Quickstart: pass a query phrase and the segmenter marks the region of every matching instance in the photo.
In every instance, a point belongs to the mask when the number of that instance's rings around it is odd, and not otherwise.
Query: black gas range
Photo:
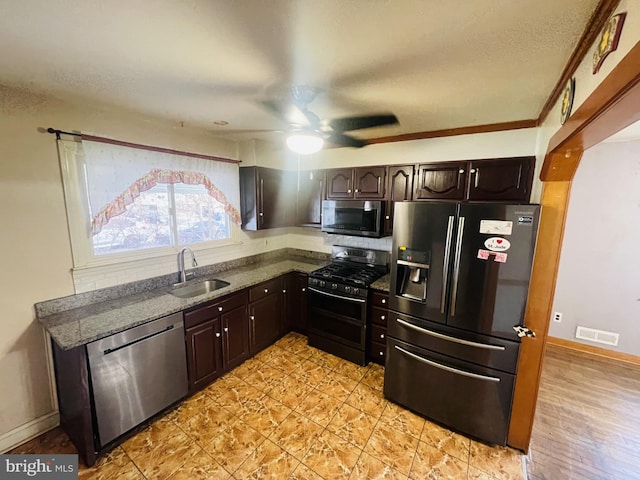
[[[310,273],[308,282],[309,298],[309,345],[316,347],[360,365],[365,365],[366,325],[368,287],[376,280],[388,272],[389,252],[340,246],[332,246],[332,263]]]

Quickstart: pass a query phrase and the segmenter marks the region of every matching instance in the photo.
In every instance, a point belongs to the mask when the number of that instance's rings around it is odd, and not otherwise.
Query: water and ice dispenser
[[[401,245],[397,250],[396,270],[397,278],[395,283],[396,287],[396,295],[415,301],[425,302],[427,297],[427,287],[429,275],[430,261],[430,252],[410,249]]]

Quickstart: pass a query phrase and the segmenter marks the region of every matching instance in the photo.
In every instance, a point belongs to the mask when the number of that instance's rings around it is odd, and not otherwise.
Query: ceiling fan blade
[[[339,132],[370,128],[386,125],[390,125],[399,123],[397,117],[392,114],[385,114],[383,115],[372,115],[353,117],[348,117],[340,119],[332,119],[328,124],[332,129]]]
[[[306,112],[302,110],[295,105],[291,104],[285,106],[277,102],[269,100],[262,100],[260,103],[275,116],[284,122],[284,123],[298,125],[304,127],[311,125],[311,123],[306,114]]]
[[[359,148],[363,147],[368,144],[366,141],[355,138],[344,134],[338,133],[334,133],[327,138],[327,142],[339,146],[345,146]]]

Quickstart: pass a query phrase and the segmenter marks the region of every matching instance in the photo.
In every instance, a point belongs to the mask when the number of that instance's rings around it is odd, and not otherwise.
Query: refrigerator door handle
[[[450,259],[451,243],[453,234],[454,216],[449,216],[448,219],[447,234],[446,238],[444,259],[443,264],[442,285],[441,302],[441,306],[440,313],[444,314],[446,306],[446,296],[448,276],[448,266]]]
[[[458,224],[458,228],[456,241],[454,262],[453,281],[452,297],[451,298],[450,315],[453,317],[455,314],[457,295],[459,275],[460,265],[460,261],[462,242],[464,230],[465,217],[459,217]]]
[[[408,356],[416,360],[436,368],[450,372],[456,374],[481,380],[495,382],[500,382],[500,377],[492,377],[473,373],[461,370],[438,363],[424,358],[418,355],[412,353],[396,345],[395,344],[395,349]]]
[[[484,349],[493,350],[504,351],[505,347],[500,345],[496,345],[480,343],[453,337],[443,334],[429,330],[423,328],[412,324],[401,319],[397,317],[396,322],[404,326],[437,338],[438,338],[465,345]]]

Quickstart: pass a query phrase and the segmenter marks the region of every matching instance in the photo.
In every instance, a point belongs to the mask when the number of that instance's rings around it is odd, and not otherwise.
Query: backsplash
[[[294,227],[254,232],[241,232],[243,242],[214,249],[194,250],[197,260],[200,266],[213,266],[228,262],[241,261],[253,255],[266,254],[288,248],[323,254],[330,254],[332,245],[339,245],[380,250],[390,252],[392,247],[392,237],[374,238],[329,234],[321,232],[317,229]],[[76,269],[72,271],[75,290],[76,294],[84,293],[145,280],[154,281],[157,277],[172,276],[171,284],[177,282],[177,258],[176,253],[159,258],[135,260],[124,263]]]
[[[35,303],[36,317],[43,317],[57,313],[106,301],[112,300],[169,286],[178,280],[176,272],[155,277],[116,285],[43,302]],[[330,255],[323,253],[290,248],[286,248],[209,265],[202,266],[195,269],[196,276],[207,276],[240,267],[272,260],[281,257],[295,256],[320,260],[330,260]]]

